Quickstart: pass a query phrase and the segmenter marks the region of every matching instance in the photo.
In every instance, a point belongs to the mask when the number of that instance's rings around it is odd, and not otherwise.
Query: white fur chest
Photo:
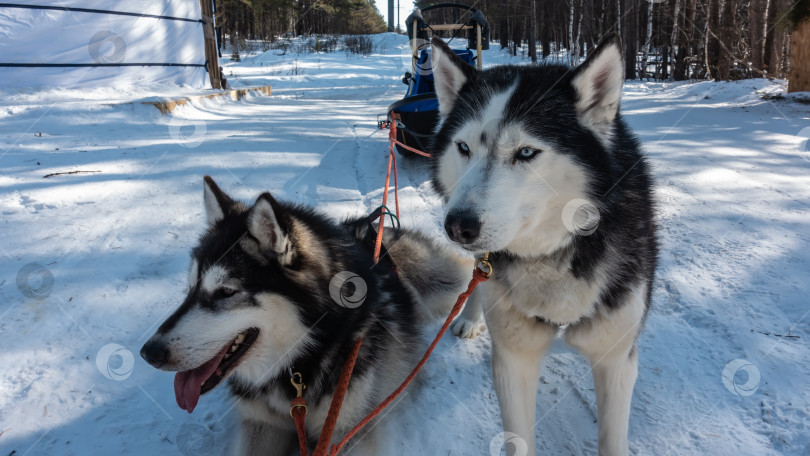
[[[560,267],[557,262],[538,262],[523,262],[501,266],[494,274],[489,295],[493,303],[502,298],[510,302],[513,308],[530,317],[541,318],[549,322],[562,325],[576,322],[594,314],[601,291],[599,276],[590,281],[574,276],[567,267]]]
[[[270,392],[252,399],[237,399],[237,406],[242,419],[268,424],[276,428],[294,430],[294,423],[289,413],[290,407],[290,400],[273,388]],[[372,378],[366,375],[353,377],[351,385],[346,394],[336,428],[341,432],[361,420],[370,409],[369,397],[373,397],[372,390]],[[306,419],[307,432],[312,437],[318,437],[328,414],[332,399],[332,394],[321,397],[318,401],[308,401],[308,411]],[[305,391],[304,398],[308,396]]]

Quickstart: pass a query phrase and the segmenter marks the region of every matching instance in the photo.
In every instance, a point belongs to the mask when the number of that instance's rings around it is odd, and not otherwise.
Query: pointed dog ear
[[[624,63],[620,37],[616,34],[611,34],[603,40],[591,55],[579,66],[574,71],[572,85],[577,95],[576,108],[580,121],[583,125],[592,129],[604,141],[609,141],[613,123],[618,113],[621,97],[624,78]]]
[[[204,203],[208,225],[213,225],[222,220],[229,211],[234,207],[235,203],[230,197],[221,190],[211,177],[206,175],[204,178]]]
[[[268,193],[262,193],[250,210],[247,220],[248,231],[254,238],[258,240],[261,251],[267,258],[277,258],[282,265],[290,265],[293,257],[293,247],[288,232],[286,221],[282,221],[284,210],[274,198]]]
[[[439,104],[439,112],[442,117],[447,116],[452,110],[460,90],[466,82],[473,79],[477,76],[476,69],[462,61],[441,38],[435,37],[432,40],[431,63],[434,80],[434,84]]]

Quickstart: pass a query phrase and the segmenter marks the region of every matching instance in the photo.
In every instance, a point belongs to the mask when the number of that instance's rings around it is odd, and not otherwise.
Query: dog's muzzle
[[[482,225],[478,216],[468,211],[452,211],[446,216],[444,227],[449,238],[454,242],[461,244],[470,244],[477,240],[480,234]]]

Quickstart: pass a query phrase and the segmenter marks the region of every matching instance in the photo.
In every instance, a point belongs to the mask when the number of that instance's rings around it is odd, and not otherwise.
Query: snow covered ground
[[[0,455],[221,455],[227,449],[235,418],[223,388],[203,398],[192,416],[175,406],[171,375],[153,370],[136,355],[145,340],[184,294],[189,249],[203,227],[202,176],[209,173],[229,192],[248,201],[266,189],[278,197],[313,205],[336,217],[368,213],[380,203],[386,157],[386,134],[376,129],[376,116],[405,93],[399,80],[409,62],[404,38],[388,34],[375,37],[378,51],[366,58],[342,53],[297,55],[271,51],[224,65],[233,85],[273,84],[273,96],[250,95],[238,102],[220,98],[185,107],[164,118],[154,107],[129,102],[172,92],[168,87],[84,91],[0,92],[0,447]],[[628,83],[622,109],[651,157],[658,184],[663,247],[653,307],[640,342],[640,371],[631,418],[631,450],[637,455],[810,455],[810,145],[810,106],[789,100],[763,99],[761,93],[782,93],[782,82],[744,81],[732,83]],[[423,392],[409,392],[388,417],[398,430],[389,440],[391,455],[497,455],[500,420],[489,370],[489,338],[468,341],[446,336],[428,367],[429,381]],[[544,363],[538,403],[538,453],[547,455],[596,454],[595,400],[588,364],[560,341]],[[440,237],[440,202],[429,188],[425,161],[401,160],[400,172],[403,224]],[[487,65],[512,60],[494,48],[484,55]],[[43,177],[72,170],[91,172]]]

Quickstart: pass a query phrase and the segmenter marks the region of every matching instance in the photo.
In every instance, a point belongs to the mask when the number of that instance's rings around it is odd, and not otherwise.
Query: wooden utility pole
[[[388,0],[388,30],[389,32],[393,32],[395,31],[394,24],[394,0]]]
[[[213,14],[213,7],[212,0],[200,0],[203,24],[204,42],[204,49],[206,61],[206,67],[208,71],[212,89],[220,89],[224,88],[222,82],[220,69],[219,65]]]

